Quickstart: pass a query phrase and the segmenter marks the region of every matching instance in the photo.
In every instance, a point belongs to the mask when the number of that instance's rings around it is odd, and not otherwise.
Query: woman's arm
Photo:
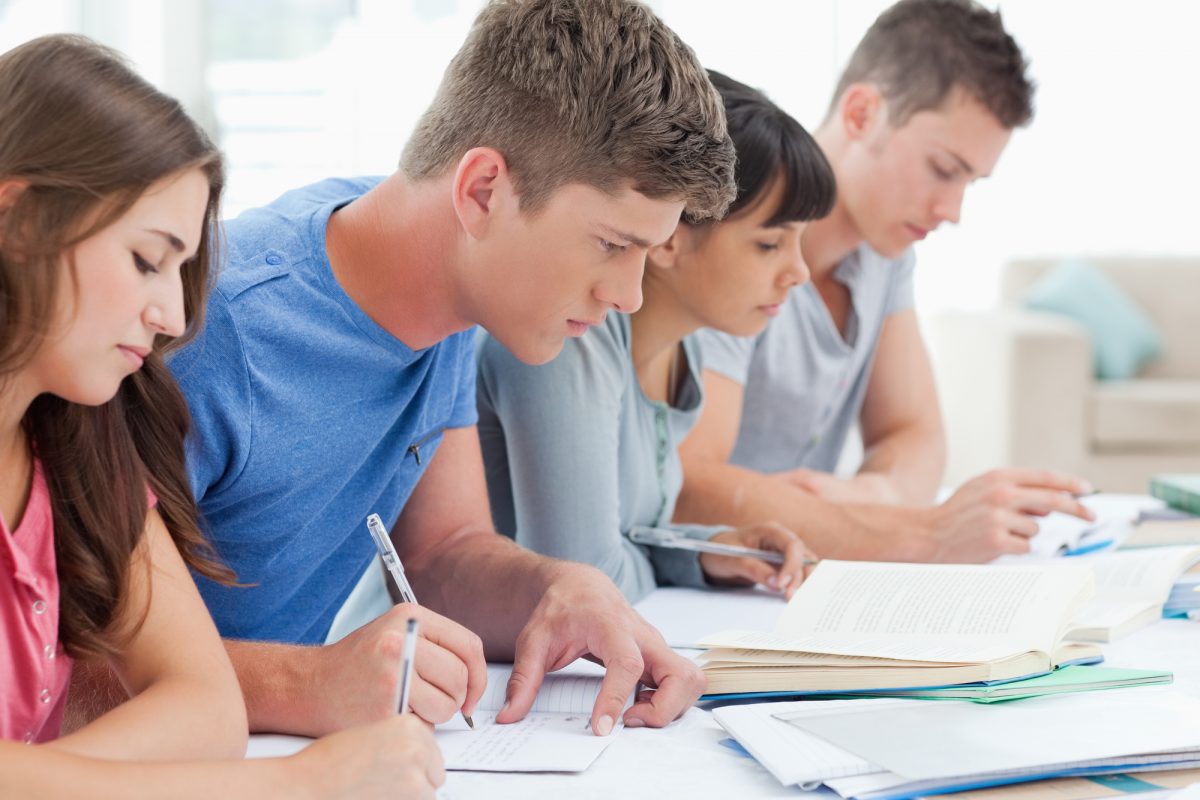
[[[398,715],[373,725],[351,729],[318,741],[296,755],[287,758],[176,763],[139,763],[91,758],[55,749],[49,745],[31,746],[0,740],[0,797],[18,797],[28,800],[70,797],[129,800],[169,797],[175,800],[255,800],[266,797],[286,797],[290,800],[333,800],[337,798],[415,800],[432,799],[445,777],[442,759],[430,729],[413,715]]]
[[[71,753],[105,759],[154,760],[242,757],[247,741],[246,711],[235,673],[205,606],[156,509],[148,513],[145,536],[132,558],[128,584],[129,596],[116,630],[125,630],[146,611],[145,621],[112,665],[131,699],[71,734],[46,746]]]

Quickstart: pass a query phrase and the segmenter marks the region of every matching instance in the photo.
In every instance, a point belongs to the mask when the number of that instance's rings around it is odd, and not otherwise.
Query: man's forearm
[[[839,504],[829,502],[763,474],[730,464],[713,461],[693,460],[685,464],[685,485],[676,507],[675,520],[682,522],[743,526],[775,521],[795,531],[814,552],[824,558],[919,561],[928,559],[932,548],[925,523],[918,511],[904,508]]]
[[[315,685],[315,647],[234,640],[223,640],[238,678],[245,701],[250,732],[283,733],[313,736],[322,735],[324,731],[315,720],[315,709],[320,692]]]
[[[550,558],[525,550],[508,538],[489,530],[471,529],[449,536],[430,551],[403,556],[408,575],[422,604],[452,619],[476,633],[483,641],[488,660],[511,660],[517,637],[551,584],[574,569],[589,569],[581,565]]]
[[[877,474],[885,477],[896,492],[895,502],[903,504],[926,505],[934,501],[944,473],[946,457],[944,436],[940,429],[908,428],[891,434],[876,442],[865,445],[864,461],[859,472]]]

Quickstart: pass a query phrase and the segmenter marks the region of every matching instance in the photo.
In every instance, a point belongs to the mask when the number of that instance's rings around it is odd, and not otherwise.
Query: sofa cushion
[[[1025,298],[1025,305],[1035,310],[1062,314],[1078,322],[1087,330],[1092,341],[1095,371],[1098,378],[1106,380],[1126,380],[1135,376],[1143,364],[1158,355],[1162,348],[1160,335],[1148,317],[1125,292],[1099,269],[1085,261],[1064,261],[1031,286]]]
[[[1097,383],[1092,395],[1091,437],[1094,444],[1102,449],[1169,451],[1200,450],[1200,380],[1142,379],[1127,381]]]

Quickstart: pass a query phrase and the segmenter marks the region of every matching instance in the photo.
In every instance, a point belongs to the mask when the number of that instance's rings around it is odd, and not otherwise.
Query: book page
[[[1064,624],[1090,592],[1093,576],[1087,567],[1059,563],[1021,566],[873,563],[822,561],[789,602],[775,633],[795,641],[801,651],[947,662],[986,661],[1030,651],[1050,652]]]
[[[1200,547],[1186,545],[1113,552],[1095,556],[1082,560],[1094,569],[1096,576],[1096,599],[1111,601],[1125,600],[1158,603],[1165,602],[1175,581],[1193,564],[1200,560]]]

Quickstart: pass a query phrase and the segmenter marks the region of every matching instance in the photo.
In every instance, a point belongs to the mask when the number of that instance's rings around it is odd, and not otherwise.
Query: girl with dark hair
[[[237,788],[239,796],[294,787],[330,797],[408,786],[415,796],[431,796],[442,769],[431,735],[418,722],[401,718],[320,742],[285,768],[281,762],[151,765],[135,762],[242,756],[246,741],[246,713],[235,674],[187,569],[227,582],[234,576],[217,562],[196,525],[196,511],[184,470],[185,403],[163,361],[164,353],[189,337],[202,322],[223,172],[219,152],[176,102],[140,79],[115,53],[79,37],[51,35],[0,55],[0,312],[0,702],[0,796],[208,796],[216,786]],[[94,722],[58,739],[74,658],[107,660],[132,698]]]
[[[478,354],[479,429],[496,528],[531,549],[553,556],[590,563],[608,574],[632,601],[661,584],[706,585],[764,584],[789,598],[807,574],[808,552],[794,532],[772,523],[737,529],[671,523],[682,478],[677,448],[696,420],[702,400],[699,355],[692,333],[706,326],[746,337],[761,332],[778,310],[790,288],[809,279],[799,246],[805,222],[828,214],[834,202],[834,177],[820,149],[802,126],[754,89],[710,70],[710,77],[724,100],[728,129],[736,150],[738,195],[724,221],[693,224],[682,221],[668,241],[650,246],[612,232],[611,249],[647,248],[642,308],[628,317],[596,303],[595,329],[579,334],[550,365],[532,367],[522,364],[493,339],[482,334]],[[761,559],[640,546],[628,537],[635,527],[664,528],[678,536],[777,551],[784,563],[774,566]]]

